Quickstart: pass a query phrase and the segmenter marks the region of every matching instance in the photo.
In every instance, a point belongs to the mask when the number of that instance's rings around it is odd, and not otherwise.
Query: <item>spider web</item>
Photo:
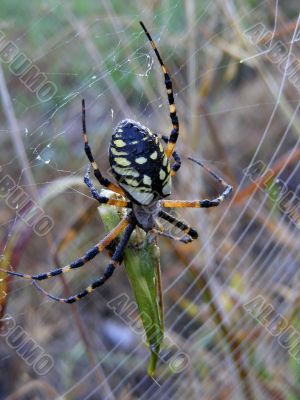
[[[299,395],[297,347],[283,341],[283,331],[288,329],[298,337],[299,321],[297,312],[299,279],[298,240],[298,166],[300,97],[296,82],[299,53],[300,14],[296,2],[284,6],[278,1],[228,1],[202,2],[153,2],[124,4],[117,1],[86,5],[80,0],[65,5],[60,1],[31,2],[30,6],[3,2],[5,17],[0,29],[20,52],[24,53],[55,87],[55,94],[45,102],[15,74],[9,63],[2,63],[4,78],[0,86],[2,99],[6,96],[12,103],[3,102],[1,177],[7,175],[35,201],[54,222],[49,235],[38,235],[23,222],[17,200],[14,209],[3,194],[1,211],[2,251],[3,257],[13,240],[21,249],[16,248],[18,272],[37,273],[52,269],[51,245],[93,200],[81,182],[87,164],[81,140],[81,98],[86,99],[89,139],[102,171],[109,173],[107,146],[113,128],[121,118],[132,118],[162,134],[170,132],[169,111],[159,65],[138,23],[142,19],[154,38],[174,81],[176,102],[181,129],[177,147],[183,159],[183,165],[174,181],[174,198],[193,199],[217,194],[220,189],[201,171],[187,161],[187,155],[203,160],[233,183],[236,196],[212,211],[184,210],[179,214],[200,232],[198,243],[184,247],[160,239],[162,273],[164,286],[166,332],[189,362],[180,373],[170,373],[167,363],[161,361],[156,378],[149,378],[146,373],[148,353],[140,337],[134,334],[132,326],[110,310],[107,303],[121,294],[133,298],[122,267],[107,285],[72,308],[45,300],[27,281],[14,279],[10,284],[5,314],[54,360],[52,367],[43,375],[18,354],[17,347],[3,333],[0,359],[7,378],[0,391],[3,398],[17,390],[19,398],[26,393],[40,393],[41,398],[108,399],[197,398],[214,399],[297,399]],[[59,257],[63,266],[81,255],[104,235],[96,212]],[[75,293],[100,274],[108,260],[101,255],[90,266],[67,277],[68,290]],[[292,214],[280,208],[282,185],[287,188],[294,206]],[[258,186],[260,175],[251,166],[264,164],[264,171],[274,171],[274,180]],[[254,26],[263,26],[268,34],[267,45],[253,36]],[[62,293],[63,285],[55,279],[44,286],[54,293]],[[269,318],[258,317],[255,301],[271,311]],[[281,53],[271,50],[280,43]],[[283,324],[281,332],[276,324],[279,320]],[[254,183],[254,190],[243,194]],[[290,63],[297,65],[291,74]]]

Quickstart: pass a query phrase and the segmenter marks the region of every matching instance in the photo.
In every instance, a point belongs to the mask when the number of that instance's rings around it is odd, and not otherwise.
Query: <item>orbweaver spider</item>
[[[85,115],[85,103],[82,99],[82,119],[84,148],[88,159],[92,166],[95,177],[102,186],[124,197],[124,199],[115,199],[103,196],[95,188],[89,176],[89,170],[83,180],[90,190],[93,198],[101,204],[108,204],[127,208],[127,214],[111,232],[102,240],[86,252],[84,256],[61,268],[36,275],[29,275],[5,270],[9,275],[21,277],[35,281],[47,279],[81,267],[94,258],[108,246],[118,235],[124,231],[123,235],[113,254],[109,263],[105,269],[103,275],[78,294],[65,298],[61,298],[51,295],[36,285],[44,293],[53,300],[68,303],[72,303],[79,300],[92,292],[107,281],[122,261],[122,254],[136,226],[140,227],[146,232],[164,233],[158,229],[157,218],[164,219],[185,233],[184,242],[190,242],[198,237],[197,232],[183,222],[166,212],[162,208],[182,208],[186,207],[199,208],[206,208],[218,206],[232,192],[232,187],[217,175],[198,161],[188,158],[204,167],[224,187],[224,191],[217,197],[211,200],[196,200],[192,201],[180,200],[163,200],[171,194],[171,177],[175,176],[181,165],[180,157],[175,150],[175,146],[179,133],[179,125],[174,100],[172,82],[156,46],[144,24],[140,23],[150,43],[162,68],[169,105],[171,122],[173,127],[169,137],[160,137],[138,122],[127,119],[120,122],[113,133],[109,148],[109,161],[117,183],[116,185],[102,175],[94,158],[87,138]],[[161,143],[160,138],[167,144],[165,149]],[[171,156],[174,160],[173,166],[169,163]]]

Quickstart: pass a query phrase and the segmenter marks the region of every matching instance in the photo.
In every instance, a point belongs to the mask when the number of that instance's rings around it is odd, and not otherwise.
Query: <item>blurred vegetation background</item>
[[[164,293],[166,334],[189,359],[187,367],[180,373],[172,373],[167,362],[160,361],[155,381],[146,375],[148,351],[128,323],[113,313],[107,303],[122,293],[133,299],[124,268],[120,268],[109,283],[84,300],[71,306],[46,300],[26,280],[9,280],[1,273],[1,311],[23,328],[54,360],[54,367],[42,377],[19,356],[15,347],[8,346],[4,333],[0,345],[0,399],[151,399],[158,396],[162,399],[282,399],[295,400],[300,398],[299,361],[278,340],[280,328],[274,336],[243,307],[258,296],[273,307],[272,316],[282,315],[297,337],[299,326],[299,234],[297,225],[299,173],[299,91],[289,78],[289,72],[270,59],[264,41],[255,46],[245,32],[255,25],[262,24],[271,32],[264,40],[272,46],[280,41],[299,62],[299,2],[292,0],[288,2],[244,0],[186,1],[72,1],[68,2],[31,0],[26,2],[2,0],[0,11],[0,29],[57,88],[55,96],[44,103],[2,62],[4,77],[1,82],[1,178],[7,174],[35,200],[54,221],[54,227],[49,235],[40,237],[24,224],[16,209],[9,207],[3,195],[0,209],[2,267],[29,273],[40,273],[55,265],[64,265],[78,257],[103,237],[104,230],[95,204],[82,182],[87,163],[81,139],[81,98],[86,99],[89,139],[101,169],[109,174],[107,149],[111,134],[118,121],[126,117],[137,120],[157,133],[168,134],[171,130],[167,100],[160,68],[138,22],[143,20],[157,43],[162,56],[172,75],[181,130],[177,148],[182,156],[183,165],[173,182],[173,198],[196,199],[217,195],[221,189],[208,175],[187,160],[188,155],[200,159],[234,185],[235,195],[216,209],[180,211],[180,216],[199,231],[199,240],[187,245],[159,238]],[[82,269],[42,284],[52,293],[66,296],[77,292],[101,273],[109,258],[104,253]],[[279,207],[281,193],[275,179],[280,179],[292,194],[295,207],[292,218]],[[270,180],[258,175],[254,183],[244,172],[252,162],[259,160],[274,172]],[[76,235],[64,237],[69,228],[80,228]]]

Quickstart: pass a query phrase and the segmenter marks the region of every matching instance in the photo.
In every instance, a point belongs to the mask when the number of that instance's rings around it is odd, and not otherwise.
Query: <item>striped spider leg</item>
[[[233,187],[227,183],[215,173],[206,166],[200,162],[190,157],[187,158],[199,165],[203,168],[211,175],[224,187],[224,191],[220,195],[215,198],[211,200],[207,199],[201,200],[195,200],[191,201],[187,200],[161,200],[160,203],[162,207],[171,208],[207,208],[219,206],[224,200],[224,199],[228,198],[233,189]]]
[[[61,302],[70,304],[80,300],[84,297],[93,292],[97,288],[103,285],[112,275],[114,271],[121,263],[123,259],[123,252],[128,242],[135,227],[135,223],[130,223],[125,229],[124,233],[109,263],[105,269],[103,275],[93,282],[87,287],[83,290],[75,295],[65,298],[58,297],[51,294],[46,291],[34,281],[33,283],[35,287],[45,295],[53,300]]]
[[[45,280],[81,267],[97,256],[101,252],[121,233],[125,231],[120,243],[123,243],[123,249],[124,249],[135,226],[131,219],[130,215],[121,220],[119,224],[103,239],[85,253],[85,255],[77,259],[71,263],[61,268],[57,268],[48,272],[35,275],[24,274],[16,272],[0,269],[2,272],[6,272],[9,276],[14,276],[35,281]],[[118,246],[109,264],[104,271],[104,275],[99,278],[95,284],[97,287],[103,284],[111,276],[115,269],[119,264],[122,257],[122,253],[120,253],[120,246]],[[87,288],[84,292],[78,299],[87,295],[86,291],[89,293],[95,289],[93,285]],[[60,301],[68,303],[76,301],[76,295]],[[56,297],[44,292],[49,297],[53,298]],[[124,239],[129,235],[128,239],[124,245]]]
[[[97,164],[94,159],[94,157],[92,153],[91,148],[89,144],[88,139],[86,128],[86,120],[85,101],[86,100],[82,99],[82,132],[84,144],[85,154],[86,152],[87,157],[91,164],[96,178],[102,186],[103,186],[110,190],[119,194],[123,195],[125,194],[123,190],[118,186],[113,183],[102,175]]]
[[[177,140],[179,133],[179,125],[174,98],[173,91],[173,87],[171,78],[164,63],[156,46],[156,45],[147,29],[142,21],[140,21],[140,25],[141,25],[148,39],[149,40],[158,60],[161,66],[162,71],[164,75],[165,84],[168,97],[169,106],[170,112],[170,117],[173,127],[165,151],[166,156],[169,158],[171,157],[174,151]]]
[[[94,158],[88,139],[86,128],[86,118],[85,101],[82,99],[82,131],[85,153],[93,169],[94,174],[99,183],[106,188],[124,197],[122,198],[110,198],[98,192],[90,177],[90,168],[85,172],[84,181],[94,199],[100,204],[108,204],[127,209],[127,216],[120,221],[118,225],[99,242],[86,252],[84,256],[61,268],[57,268],[48,272],[35,275],[24,274],[16,272],[0,270],[10,275],[32,280],[35,286],[44,294],[54,300],[66,303],[72,303],[86,296],[107,281],[123,260],[123,252],[134,229],[138,226],[146,232],[165,236],[186,243],[198,238],[197,231],[161,208],[206,208],[218,206],[230,195],[233,188],[217,175],[200,162],[190,158],[189,159],[201,166],[225,188],[219,196],[210,200],[164,200],[172,191],[172,181],[171,177],[175,176],[181,165],[180,155],[175,151],[175,147],[179,133],[179,124],[175,105],[171,78],[153,41],[143,22],[140,23],[150,42],[162,69],[169,104],[170,116],[173,128],[169,136],[160,136],[153,133],[139,122],[129,119],[125,119],[119,122],[112,135],[109,147],[109,161],[116,183],[112,182],[102,175]],[[44,280],[83,266],[105,249],[113,249],[111,260],[100,277],[85,289],[77,294],[66,298],[61,298],[48,293],[35,282]],[[162,219],[168,222],[183,232],[184,236],[176,237],[164,230],[158,219]],[[60,249],[65,246],[67,242],[76,236],[76,231],[81,225],[84,218],[71,228],[58,247]],[[118,245],[114,248],[114,240],[123,233]],[[174,161],[171,167],[170,161],[171,157]],[[161,141],[166,143],[165,149]]]
[[[174,163],[171,167],[171,175],[172,177],[176,175],[177,171],[180,169],[181,165],[181,159],[179,154],[174,149],[172,156],[175,162]],[[163,135],[159,137],[166,143],[168,143],[169,139],[167,136]]]
[[[90,178],[90,167],[89,165],[86,173],[84,177],[84,182],[89,189],[94,199],[98,201],[100,205],[101,204],[105,204],[114,205],[114,206],[127,208],[130,207],[130,202],[126,200],[110,198],[102,195],[97,191],[92,182]]]
[[[179,240],[185,243],[188,243],[198,238],[198,234],[195,230],[185,223],[172,215],[168,213],[163,210],[159,210],[158,217],[165,220],[174,226],[182,231],[186,236],[185,236],[181,238],[175,238],[175,240]],[[167,236],[174,240],[174,236],[173,238],[171,234]]]

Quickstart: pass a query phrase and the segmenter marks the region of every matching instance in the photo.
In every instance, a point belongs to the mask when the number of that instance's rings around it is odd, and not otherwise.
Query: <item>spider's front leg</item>
[[[85,107],[85,102],[83,98],[82,103],[82,130],[84,145],[85,152],[92,166],[94,171],[94,175],[101,185],[112,191],[122,195],[125,195],[124,191],[118,186],[113,183],[102,175],[97,164],[94,159],[88,140],[86,128]]]
[[[180,169],[181,165],[181,159],[179,153],[174,150],[172,156],[175,162],[174,163],[171,167],[171,176],[175,176],[178,170]],[[161,139],[166,143],[168,143],[169,139],[167,136],[163,135],[162,134]]]
[[[101,204],[106,204],[113,205],[119,207],[126,207],[126,208],[130,207],[131,203],[129,201],[117,199],[110,198],[102,195],[97,191],[92,182],[90,178],[90,166],[89,166],[86,173],[84,177],[84,182],[89,189],[94,199],[98,201],[100,205]]]
[[[191,201],[187,200],[160,200],[160,206],[168,208],[207,208],[219,206],[226,198],[228,198],[233,189],[233,187],[227,183],[225,181],[203,164],[201,162],[189,157],[188,159],[196,163],[206,170],[212,176],[224,187],[224,191],[220,195],[213,199],[195,200]]]
[[[153,40],[150,34],[141,20],[140,23],[147,37],[150,42],[158,60],[161,66],[162,71],[164,76],[164,81],[166,89],[169,104],[170,116],[171,121],[173,128],[170,134],[165,152],[166,156],[170,158],[174,152],[179,133],[179,123],[177,115],[173,92],[173,87],[171,78],[163,61],[154,41]]]
[[[117,247],[107,267],[106,267],[102,276],[92,283],[85,289],[77,294],[66,298],[61,298],[53,295],[47,292],[42,288],[35,282],[33,282],[36,288],[42,292],[45,295],[53,300],[61,302],[70,304],[80,300],[81,299],[91,293],[97,288],[105,283],[112,275],[114,271],[121,263],[123,259],[123,252],[128,242],[135,227],[135,223],[130,223],[125,230],[124,234]]]

